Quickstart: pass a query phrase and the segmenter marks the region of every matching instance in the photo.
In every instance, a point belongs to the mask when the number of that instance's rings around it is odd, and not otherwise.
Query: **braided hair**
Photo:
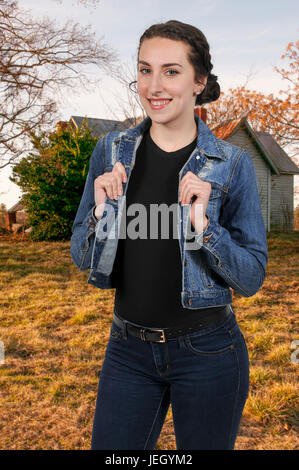
[[[175,20],[170,20],[165,23],[160,23],[152,25],[144,32],[140,38],[137,57],[139,58],[139,54],[140,48],[144,40],[159,37],[166,38],[178,41],[182,41],[190,45],[188,55],[188,59],[194,68],[196,80],[200,81],[200,76],[207,76],[207,83],[202,93],[197,95],[195,105],[200,105],[214,101],[218,99],[220,95],[220,87],[217,81],[218,77],[211,73],[213,66],[211,62],[210,47],[204,34],[197,28],[191,25]],[[137,82],[132,82],[130,85]]]

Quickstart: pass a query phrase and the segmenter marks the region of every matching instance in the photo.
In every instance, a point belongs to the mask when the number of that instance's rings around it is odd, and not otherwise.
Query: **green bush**
[[[80,129],[73,129],[70,125],[53,133],[31,133],[31,140],[34,150],[14,166],[11,180],[20,186],[23,192],[23,200],[28,213],[28,225],[32,227],[31,239],[36,241],[45,240],[66,240],[70,238],[72,225],[79,205],[88,171],[90,158],[98,139],[92,136],[92,130],[84,123]]]

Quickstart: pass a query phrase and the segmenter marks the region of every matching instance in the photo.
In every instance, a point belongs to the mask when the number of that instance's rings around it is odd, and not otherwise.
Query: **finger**
[[[186,205],[190,202],[188,202],[189,193],[188,188],[185,188],[182,194],[182,199],[181,203],[182,205]]]
[[[184,189],[189,186],[189,185],[192,181],[192,177],[198,178],[190,171],[188,171],[184,176],[180,182],[179,187],[179,194],[184,194],[182,193],[186,190]]]
[[[191,198],[193,194],[192,192],[188,190],[185,195],[184,197],[184,201],[183,205],[189,205],[191,200]]]
[[[126,171],[123,165],[122,166],[122,173],[121,171],[122,176],[122,180],[124,183],[127,182],[127,176]]]
[[[188,204],[188,198],[190,191],[189,187],[190,188],[189,184],[185,184],[182,188],[181,195],[181,204],[184,205]]]
[[[183,199],[183,203],[188,205],[188,203],[189,205],[193,196],[194,196],[198,197],[200,193],[200,189],[197,184],[190,185],[190,183],[188,186],[184,188]]]
[[[123,194],[123,189],[122,184],[123,178],[122,174],[119,174],[117,177],[117,199],[118,197],[118,196]]]
[[[95,191],[95,203],[97,206],[106,201],[106,197],[107,195],[105,190],[101,188],[97,188]]]
[[[186,186],[185,181],[186,180],[182,179],[179,185],[179,200],[182,201],[182,199],[185,189]]]
[[[108,195],[110,199],[113,199],[113,194],[114,196],[113,189],[113,180],[110,180],[107,184],[106,186]]]
[[[183,183],[180,188],[180,192],[179,190],[181,204],[183,205],[185,200],[186,189],[184,185],[183,187]]]
[[[116,174],[113,179],[112,188],[112,192],[113,196],[112,197],[113,199],[117,199],[118,195],[118,177]]]
[[[123,190],[122,183],[127,181],[127,177],[125,169],[121,162],[117,162],[114,167],[116,171],[114,171],[114,176],[115,178],[113,184],[114,199],[118,199],[118,196],[123,194]]]
[[[126,182],[127,180],[127,175],[124,167],[122,163],[121,162],[117,162],[115,165],[115,169],[116,169],[118,174],[120,174],[120,176],[123,182]]]
[[[120,173],[116,173],[114,176],[113,183],[113,199],[118,199],[118,196],[122,194],[122,177]]]

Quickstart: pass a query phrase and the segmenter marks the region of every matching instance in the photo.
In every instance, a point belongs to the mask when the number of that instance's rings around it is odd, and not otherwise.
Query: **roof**
[[[275,140],[271,134],[264,132],[254,131],[249,123],[247,119],[248,113],[242,117],[225,122],[218,125],[212,129],[213,133],[220,139],[225,140],[230,136],[234,135],[240,128],[245,128],[251,136],[260,150],[263,158],[272,169],[273,173],[280,174],[299,174],[299,168]]]
[[[111,131],[127,129],[131,124],[130,118],[123,121],[112,120],[106,119],[102,119],[92,118],[80,116],[71,116],[70,121],[79,129],[82,125],[84,120],[88,123],[88,127],[92,128],[92,136],[98,137]]]
[[[261,141],[263,145],[271,155],[271,157],[275,164],[278,168],[281,174],[299,174],[299,168],[294,162],[280,146],[270,134],[266,132],[257,132],[259,140]]]
[[[24,208],[23,202],[22,197],[19,201],[6,211],[10,213],[15,212],[21,210],[25,209]]]

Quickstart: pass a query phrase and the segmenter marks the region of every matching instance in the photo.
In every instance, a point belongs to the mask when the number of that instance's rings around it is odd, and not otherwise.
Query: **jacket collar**
[[[198,130],[197,143],[197,150],[201,153],[203,153],[208,156],[215,157],[225,160],[226,158],[225,154],[219,147],[217,140],[219,140],[213,133],[206,124],[202,121],[200,117],[194,114],[195,122],[196,120]],[[151,121],[150,117],[146,117],[145,119],[136,126],[127,130],[125,133],[127,137],[135,139],[144,133],[151,125]]]

